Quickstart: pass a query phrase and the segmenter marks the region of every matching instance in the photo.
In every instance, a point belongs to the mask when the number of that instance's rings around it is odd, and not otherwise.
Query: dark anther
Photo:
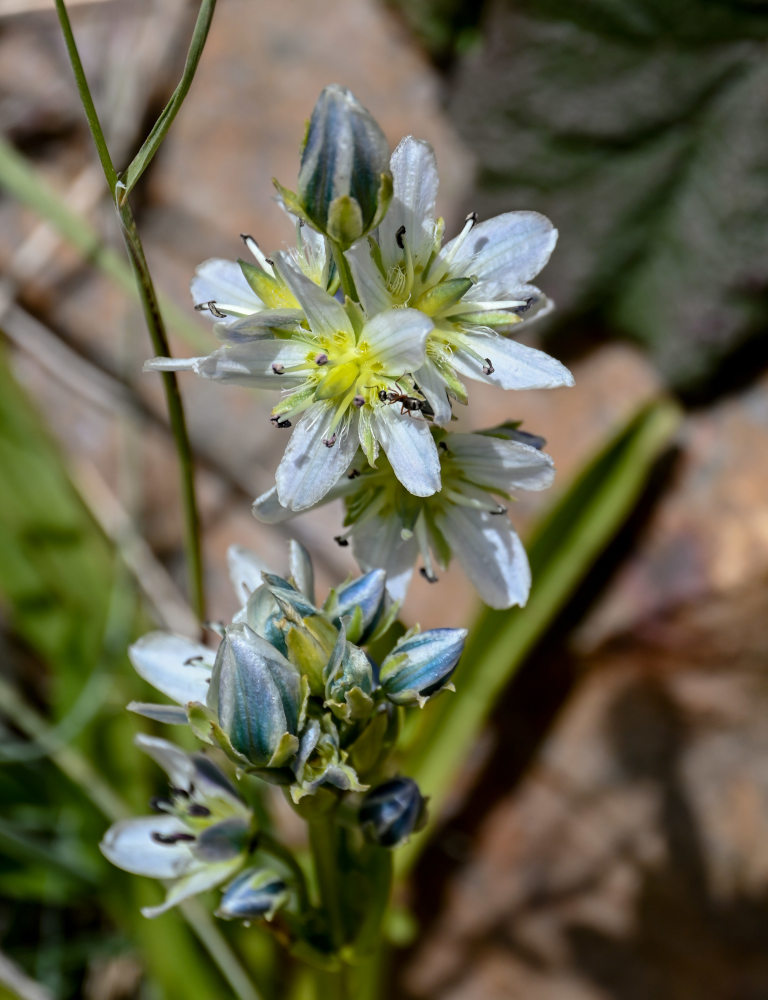
[[[290,420],[282,418],[277,415],[272,415],[270,418],[270,422],[276,427],[282,429],[287,428],[291,426]]]
[[[421,576],[426,579],[430,583],[436,583],[438,578],[425,567],[421,567],[419,571]]]
[[[150,808],[156,811],[166,811],[167,808],[172,808],[173,804],[171,800],[167,798],[159,796],[155,796],[150,799]]]
[[[172,845],[181,842],[193,842],[197,839],[193,834],[181,832],[169,834],[164,834],[158,831],[153,831],[151,834],[151,839],[160,844],[167,845]]]
[[[495,515],[503,515],[507,513],[507,509],[501,505],[497,505],[496,509],[491,509],[488,514]]]
[[[218,308],[215,300],[200,303],[194,306],[196,311],[209,311],[215,318],[226,318],[226,314]]]
[[[320,353],[315,356],[314,360],[317,365],[320,366],[327,364],[328,360],[328,355],[324,353]]]
[[[478,222],[478,217],[477,213],[473,211],[466,216],[465,221],[470,222],[474,225]]]
[[[241,232],[240,236],[243,241],[247,243],[249,241],[254,241],[252,236],[248,234],[242,234]]]
[[[192,803],[187,810],[188,815],[195,817],[206,817],[211,815],[211,810],[205,805],[197,803]]]
[[[522,306],[517,307],[514,311],[519,315],[520,315],[528,311],[535,302],[537,298],[533,297],[529,297]]]
[[[266,257],[265,258],[266,262],[271,266],[274,266],[274,262],[273,259]]]
[[[184,666],[188,666],[203,661],[204,657],[201,655],[194,655],[185,660],[183,663]]]
[[[448,453],[449,450],[446,442],[444,441],[439,441],[438,444],[438,448],[444,452],[444,453]]]
[[[395,235],[397,244],[400,249],[404,249],[404,245],[403,238],[406,233],[406,227],[402,224],[397,231]]]
[[[485,375],[489,375],[494,373],[495,369],[490,359],[491,358],[484,358],[485,363],[483,366],[482,370]]]
[[[348,547],[349,543],[348,539],[342,535],[337,535],[339,536],[334,536],[334,541],[341,547]]]
[[[333,447],[336,442],[337,438],[336,434],[334,432],[329,438],[323,439],[323,444],[328,448]]]
[[[361,474],[359,470],[354,467],[347,475],[347,479],[353,480],[360,476]]]
[[[175,797],[185,798],[185,799],[190,797],[190,792],[186,789],[179,787],[170,786],[170,791]]]
[[[364,397],[360,395],[355,395],[352,402],[355,407],[359,409],[364,405],[365,401]]]
[[[273,362],[271,365],[271,369],[274,374],[280,375],[284,373],[285,369],[283,364],[279,362]]]

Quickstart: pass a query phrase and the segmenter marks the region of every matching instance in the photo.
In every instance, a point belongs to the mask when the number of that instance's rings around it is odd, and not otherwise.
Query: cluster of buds
[[[223,754],[239,772],[285,787],[292,802],[307,811],[305,799],[322,791],[335,797],[363,795],[358,824],[367,839],[384,847],[396,847],[423,823],[425,803],[412,780],[389,777],[389,755],[395,742],[401,706],[421,706],[445,688],[464,648],[465,629],[410,630],[400,637],[377,665],[363,648],[373,641],[381,642],[393,623],[398,608],[387,596],[384,571],[373,570],[332,590],[321,605],[315,602],[313,568],[307,551],[295,540],[290,547],[289,573],[284,577],[265,569],[257,556],[238,546],[229,550],[231,581],[243,603],[230,624],[215,626],[220,640],[216,651],[180,634],[151,632],[132,645],[128,654],[138,674],[176,704],[130,703],[130,710],[161,723],[188,724],[209,752]],[[249,811],[207,755],[186,755],[165,741],[139,737],[139,743],[167,769],[173,786],[171,800],[154,800],[162,815],[119,823],[109,831],[102,846],[110,861],[131,871],[178,880],[163,906],[144,911],[153,916],[192,893],[218,885],[245,867],[260,840]],[[292,898],[284,875],[262,867],[245,871],[226,890],[218,913],[224,917],[253,916],[258,904],[267,918]]]

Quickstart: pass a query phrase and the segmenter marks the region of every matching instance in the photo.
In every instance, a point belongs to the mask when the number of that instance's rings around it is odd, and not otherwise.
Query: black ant
[[[387,404],[400,403],[401,407],[401,414],[407,414],[420,413],[426,417],[435,415],[429,403],[425,398],[419,398],[402,392],[391,389],[381,389],[378,393],[378,399],[382,402]],[[419,391],[417,386],[414,386],[415,391]],[[396,383],[399,391],[400,389],[399,383]]]

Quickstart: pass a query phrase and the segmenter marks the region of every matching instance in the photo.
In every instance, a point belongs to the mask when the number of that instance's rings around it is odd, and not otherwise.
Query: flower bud
[[[404,777],[396,777],[381,784],[366,794],[359,811],[360,824],[367,839],[383,847],[395,847],[407,840],[410,834],[422,828],[426,821],[426,802],[414,780]]]
[[[466,630],[442,628],[404,636],[381,664],[379,676],[381,686],[389,700],[397,704],[407,705],[418,704],[422,706],[429,696],[444,688],[462,653],[466,637]]]
[[[347,88],[333,84],[323,90],[312,112],[302,156],[298,182],[298,206],[302,214],[312,226],[346,248],[377,225],[387,208],[392,193],[392,179],[389,170],[389,148],[385,137],[376,121]],[[286,207],[294,211],[289,192]]]
[[[298,745],[297,733],[301,698],[300,677],[293,665],[265,640],[244,623],[228,629],[217,654],[208,695],[208,707],[217,715],[219,724],[235,752],[257,767],[280,767],[295,755]]]
[[[227,886],[215,915],[224,919],[240,919],[247,920],[261,918],[271,921],[276,912],[289,901],[289,893],[286,883],[272,870],[251,868],[245,870]]]

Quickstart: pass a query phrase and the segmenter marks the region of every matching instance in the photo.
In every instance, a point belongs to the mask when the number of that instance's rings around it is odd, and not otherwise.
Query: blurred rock
[[[768,757],[768,689],[765,678],[768,637],[759,624],[768,612],[768,588],[763,581],[667,615],[640,635],[623,636],[581,663],[587,675],[551,733],[523,785],[495,804],[482,826],[470,861],[450,880],[446,910],[410,964],[406,980],[413,996],[436,998],[500,998],[579,1000],[667,1000],[759,998],[768,994],[768,770],[761,764]]]

